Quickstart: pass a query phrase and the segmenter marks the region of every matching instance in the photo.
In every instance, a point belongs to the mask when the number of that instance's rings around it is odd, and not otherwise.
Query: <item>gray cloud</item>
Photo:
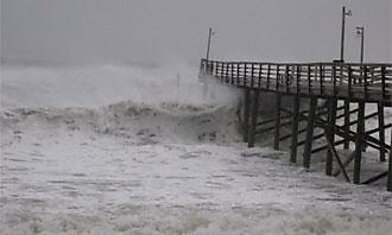
[[[347,20],[347,61],[357,61],[359,56],[359,39],[355,37],[354,30],[355,25],[362,24],[366,26],[366,60],[374,62],[391,62],[392,27],[391,8],[391,0],[354,0],[349,3],[345,1],[305,0],[187,0],[32,0],[1,0],[1,42],[3,58],[20,58],[34,60],[103,63],[130,62],[147,62],[154,63],[174,58],[180,58],[190,62],[197,62],[200,57],[204,55],[208,27],[212,27],[219,33],[213,39],[212,56],[216,58],[282,61],[328,61],[339,57],[340,22],[341,6],[348,3],[354,15]]]

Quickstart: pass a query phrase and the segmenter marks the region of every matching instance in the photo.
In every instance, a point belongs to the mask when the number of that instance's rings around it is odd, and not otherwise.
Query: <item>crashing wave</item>
[[[228,106],[220,106],[207,104],[203,105],[187,105],[175,103],[162,103],[158,105],[141,104],[130,101],[125,101],[95,109],[83,108],[39,108],[35,109],[27,108],[10,109],[2,112],[0,122],[5,137],[12,137],[12,135],[19,132],[33,131],[45,131],[49,134],[53,134],[53,131],[61,129],[73,132],[81,132],[116,136],[131,140],[132,139],[143,139],[148,143],[160,143],[164,142],[179,143],[206,142],[224,143],[237,142],[239,139],[237,132],[236,114],[235,109]]]

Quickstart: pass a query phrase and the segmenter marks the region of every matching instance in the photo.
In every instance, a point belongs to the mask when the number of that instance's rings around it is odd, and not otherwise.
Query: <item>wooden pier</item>
[[[387,190],[392,192],[392,143],[385,143],[385,132],[390,130],[392,137],[392,123],[385,123],[384,110],[392,107],[392,64],[319,63],[289,63],[224,62],[201,59],[200,76],[206,79],[214,79],[224,83],[244,90],[243,115],[242,119],[243,139],[248,143],[248,147],[254,147],[257,134],[273,131],[274,137],[273,148],[280,149],[280,141],[290,139],[290,162],[297,163],[298,147],[303,145],[303,167],[310,168],[312,160],[312,154],[326,150],[325,163],[325,174],[336,177],[342,173],[346,181],[356,184],[369,184],[383,178],[387,177]],[[362,181],[361,176],[362,153],[368,148],[375,148],[379,153],[379,161],[384,162],[388,159],[388,170],[368,179]],[[259,111],[259,98],[261,92],[267,92],[274,93],[276,97],[274,118],[258,122]],[[354,147],[349,157],[343,160],[336,149],[341,144],[345,150]],[[378,116],[378,128],[366,129],[365,121]],[[282,99],[288,96],[292,99],[292,108],[288,109],[282,105]],[[366,112],[366,105],[371,103],[377,104],[377,112],[371,113]],[[325,145],[313,147],[314,140],[325,138]],[[351,180],[346,168],[353,163],[353,176]],[[290,134],[282,135],[282,127],[292,130]],[[305,134],[305,140],[300,140],[301,134]],[[307,103],[306,107],[300,106]],[[377,134],[378,138],[371,135]],[[332,168],[337,165],[337,169]]]

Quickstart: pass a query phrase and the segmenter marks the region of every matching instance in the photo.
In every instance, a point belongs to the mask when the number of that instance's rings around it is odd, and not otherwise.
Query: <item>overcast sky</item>
[[[195,63],[205,54],[208,28],[213,27],[217,34],[212,40],[212,58],[276,61],[329,61],[339,57],[339,48],[341,13],[341,6],[346,5],[353,11],[353,16],[347,19],[347,34],[346,61],[359,61],[359,38],[355,36],[355,25],[363,24],[366,28],[366,60],[373,62],[392,62],[392,11],[391,0],[305,0],[1,0],[1,54],[3,58],[38,60],[86,62],[91,63],[146,62],[155,63],[171,59],[181,59]]]

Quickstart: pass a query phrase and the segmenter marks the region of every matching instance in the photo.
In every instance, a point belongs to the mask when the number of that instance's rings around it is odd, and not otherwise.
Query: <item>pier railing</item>
[[[260,89],[263,90],[303,96],[334,97],[340,99],[359,100],[363,100],[367,102],[381,102],[388,106],[392,106],[392,64],[368,64],[340,63],[270,63],[248,62],[231,62],[217,61],[202,59],[201,62],[200,72],[201,76],[210,76],[224,83],[230,84],[242,88]]]

